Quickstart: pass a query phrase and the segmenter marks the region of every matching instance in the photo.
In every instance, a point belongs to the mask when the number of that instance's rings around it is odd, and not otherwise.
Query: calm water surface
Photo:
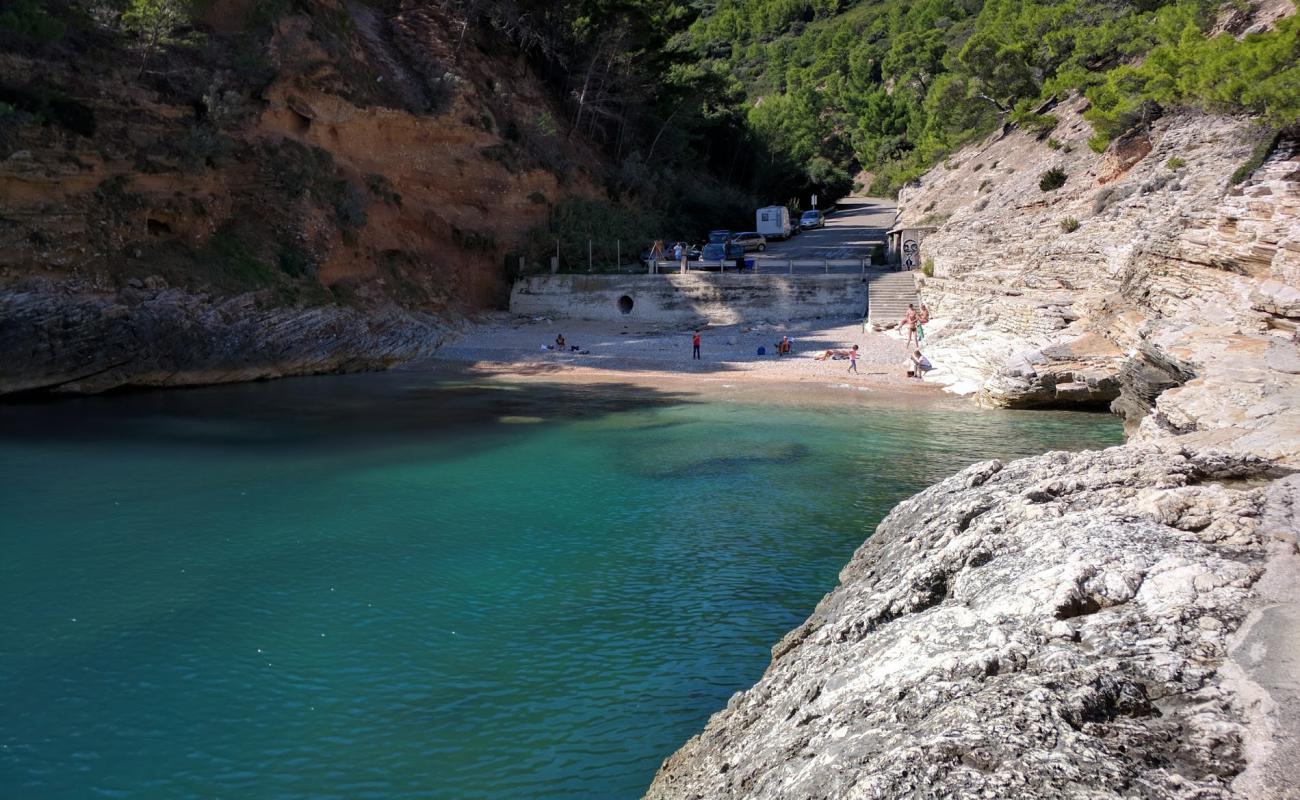
[[[974,411],[966,406],[773,406],[620,387],[531,386],[510,388],[409,373],[293,380],[269,384],[0,407],[0,796],[16,798],[635,798],[644,790],[657,766],[735,692],[759,678],[774,642],[807,615],[852,553],[894,503],[975,460],[1117,444],[1120,426],[1108,416]]]

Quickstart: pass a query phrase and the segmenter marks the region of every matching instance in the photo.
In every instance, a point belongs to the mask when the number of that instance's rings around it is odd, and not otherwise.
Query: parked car
[[[734,243],[711,243],[704,246],[699,261],[706,264],[715,264],[719,262],[731,262],[739,258],[743,258],[745,251],[743,247]]]
[[[807,210],[800,216],[800,229],[812,229],[824,227],[824,217],[821,211],[817,210]]]
[[[732,240],[733,243],[742,246],[745,251],[755,250],[760,252],[765,251],[767,242],[766,237],[757,232],[743,232],[735,235]]]
[[[708,244],[724,244],[732,239],[733,233],[729,230],[721,229],[708,232]]]

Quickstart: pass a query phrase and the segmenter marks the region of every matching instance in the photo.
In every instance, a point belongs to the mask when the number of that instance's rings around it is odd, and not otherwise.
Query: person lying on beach
[[[814,357],[818,361],[830,360],[842,360],[850,358],[850,352],[846,350],[840,350],[828,349],[821,354]]]

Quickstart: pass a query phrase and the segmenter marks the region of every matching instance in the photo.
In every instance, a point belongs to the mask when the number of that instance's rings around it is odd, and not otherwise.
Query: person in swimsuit
[[[916,328],[916,342],[918,347],[924,338],[924,324],[928,323],[930,319],[930,313],[926,304],[922,303],[920,310],[917,317]]]
[[[916,333],[917,313],[913,304],[909,303],[907,311],[901,325],[908,335],[905,343],[905,347],[909,347],[916,343]]]
[[[555,350],[564,350],[566,346],[566,341],[562,334],[558,334],[555,341]]]
[[[855,343],[849,352],[849,359],[850,363],[848,371],[858,375],[857,363],[859,352],[859,346]]]

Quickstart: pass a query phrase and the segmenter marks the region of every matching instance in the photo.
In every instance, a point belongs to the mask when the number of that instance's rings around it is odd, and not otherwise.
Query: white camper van
[[[786,239],[791,235],[794,229],[791,223],[788,209],[784,206],[769,206],[756,210],[756,231],[769,239]]]

